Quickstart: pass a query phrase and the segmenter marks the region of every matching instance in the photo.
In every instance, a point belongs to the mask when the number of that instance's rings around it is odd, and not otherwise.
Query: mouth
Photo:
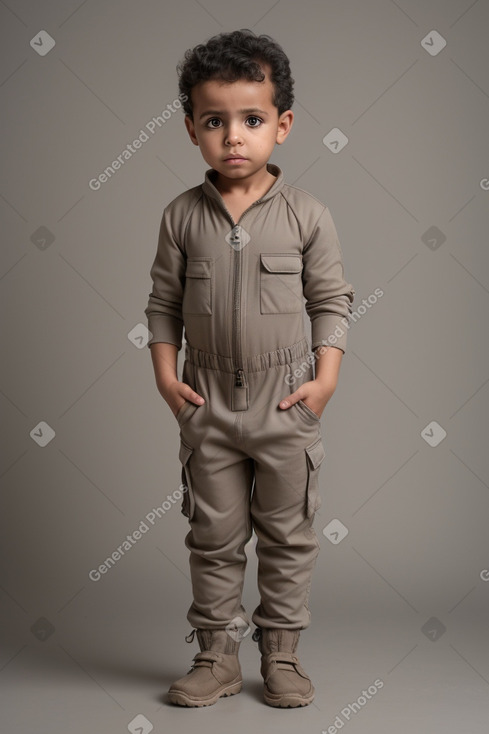
[[[230,155],[225,158],[224,161],[230,161],[243,160],[247,160],[246,158],[240,155],[236,154],[237,155]]]

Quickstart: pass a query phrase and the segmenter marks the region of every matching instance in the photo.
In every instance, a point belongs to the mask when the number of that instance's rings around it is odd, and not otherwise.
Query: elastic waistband
[[[282,347],[272,351],[252,356],[243,357],[241,367],[244,371],[253,372],[264,370],[279,365],[289,364],[294,362],[306,355],[309,351],[309,343],[307,338],[303,337],[300,341],[290,346]],[[211,353],[194,347],[186,343],[185,346],[185,359],[193,364],[201,367],[223,371],[232,373],[236,371],[236,366],[231,357]]]

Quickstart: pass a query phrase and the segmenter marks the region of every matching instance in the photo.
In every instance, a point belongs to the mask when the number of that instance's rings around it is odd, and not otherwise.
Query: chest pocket
[[[303,295],[301,274],[302,270],[302,256],[298,254],[269,254],[261,253],[260,258],[260,313],[265,314],[273,314],[296,313],[302,311],[304,299]]]
[[[212,314],[213,290],[213,263],[212,258],[188,258],[186,263],[185,284],[182,305],[182,313],[193,314]]]

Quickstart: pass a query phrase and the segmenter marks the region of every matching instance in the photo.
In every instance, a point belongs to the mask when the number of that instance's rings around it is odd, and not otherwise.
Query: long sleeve
[[[306,299],[306,312],[311,320],[312,350],[324,344],[339,347],[344,353],[346,349],[348,323],[355,292],[351,284],[345,281],[341,249],[334,223],[329,210],[326,206],[315,225],[311,236],[303,250],[303,292]]]
[[[157,251],[150,273],[153,283],[152,291],[149,295],[148,304],[144,312],[148,320],[148,328],[152,335],[148,343],[148,347],[154,342],[166,342],[174,344],[181,350],[183,330],[182,303],[185,274],[185,258],[184,253],[175,237],[172,225],[172,210],[169,205],[163,212],[160,228]]]

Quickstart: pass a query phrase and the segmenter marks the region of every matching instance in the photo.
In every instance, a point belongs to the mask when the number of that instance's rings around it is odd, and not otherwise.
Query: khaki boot
[[[175,704],[198,707],[212,705],[222,696],[228,696],[240,692],[242,685],[241,667],[238,658],[238,653],[240,642],[233,639],[225,629],[197,629],[197,636],[201,651],[194,656],[191,670],[183,677],[174,682],[168,691],[170,702]],[[195,633],[195,629],[187,639],[190,643]]]
[[[261,674],[264,680],[264,699],[267,704],[276,707],[295,707],[308,705],[313,701],[315,690],[309,678],[301,666],[295,653],[299,638],[299,630],[256,628],[252,638],[257,641],[261,654]]]

